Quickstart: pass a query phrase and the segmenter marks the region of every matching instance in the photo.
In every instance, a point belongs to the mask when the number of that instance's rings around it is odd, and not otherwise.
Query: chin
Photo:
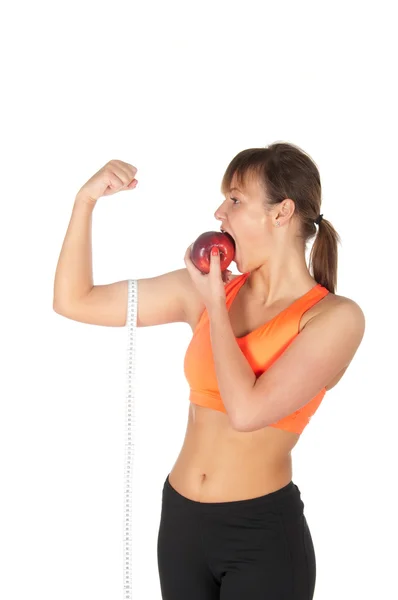
[[[235,263],[237,270],[241,273],[243,273],[243,270],[242,272],[241,267],[239,261],[234,258],[235,259],[231,262]]]
[[[236,254],[234,260],[234,261],[238,270],[240,273],[244,273],[248,271],[247,270],[241,260],[240,256],[236,257]]]

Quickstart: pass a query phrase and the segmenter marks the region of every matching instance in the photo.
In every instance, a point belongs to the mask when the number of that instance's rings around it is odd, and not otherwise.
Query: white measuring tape
[[[136,435],[135,437],[135,393],[136,341],[138,295],[138,285],[136,279],[128,279],[128,299],[127,322],[128,337],[127,360],[127,368],[126,372],[127,378],[125,417],[125,454],[124,481],[125,485],[124,492],[124,538],[123,536],[124,548],[123,556],[124,564],[123,574],[124,584],[124,600],[132,600],[132,576],[138,573],[132,574],[132,495],[133,465]]]

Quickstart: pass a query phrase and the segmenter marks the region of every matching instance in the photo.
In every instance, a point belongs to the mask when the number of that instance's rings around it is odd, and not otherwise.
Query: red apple
[[[235,242],[230,234],[219,231],[208,231],[199,236],[192,245],[190,258],[195,266],[203,273],[208,274],[210,270],[210,251],[213,246],[217,246],[219,250],[221,271],[224,271],[229,265],[234,258],[235,254]]]

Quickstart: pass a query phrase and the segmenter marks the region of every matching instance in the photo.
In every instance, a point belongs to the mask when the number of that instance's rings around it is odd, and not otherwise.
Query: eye
[[[234,203],[234,204],[238,202],[239,202],[239,200],[235,198],[231,197],[231,199]]]

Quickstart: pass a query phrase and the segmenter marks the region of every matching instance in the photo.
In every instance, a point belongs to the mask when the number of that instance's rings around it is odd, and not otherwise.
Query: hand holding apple
[[[191,255],[191,259],[194,265],[203,273],[209,273],[210,269],[210,251],[213,246],[217,246],[220,253],[220,267],[222,272],[229,266],[235,255],[235,240],[227,233],[223,233],[219,231],[208,231],[199,236],[192,245]]]
[[[226,298],[224,289],[225,283],[223,279],[224,273],[228,272],[227,267],[233,259],[235,254],[235,244],[233,239],[229,234],[215,231],[210,231],[200,235],[197,239],[191,246],[187,248],[184,258],[187,269],[203,300],[208,310],[214,305],[222,303],[225,305]],[[217,249],[217,254],[212,256],[211,252],[212,247]]]

